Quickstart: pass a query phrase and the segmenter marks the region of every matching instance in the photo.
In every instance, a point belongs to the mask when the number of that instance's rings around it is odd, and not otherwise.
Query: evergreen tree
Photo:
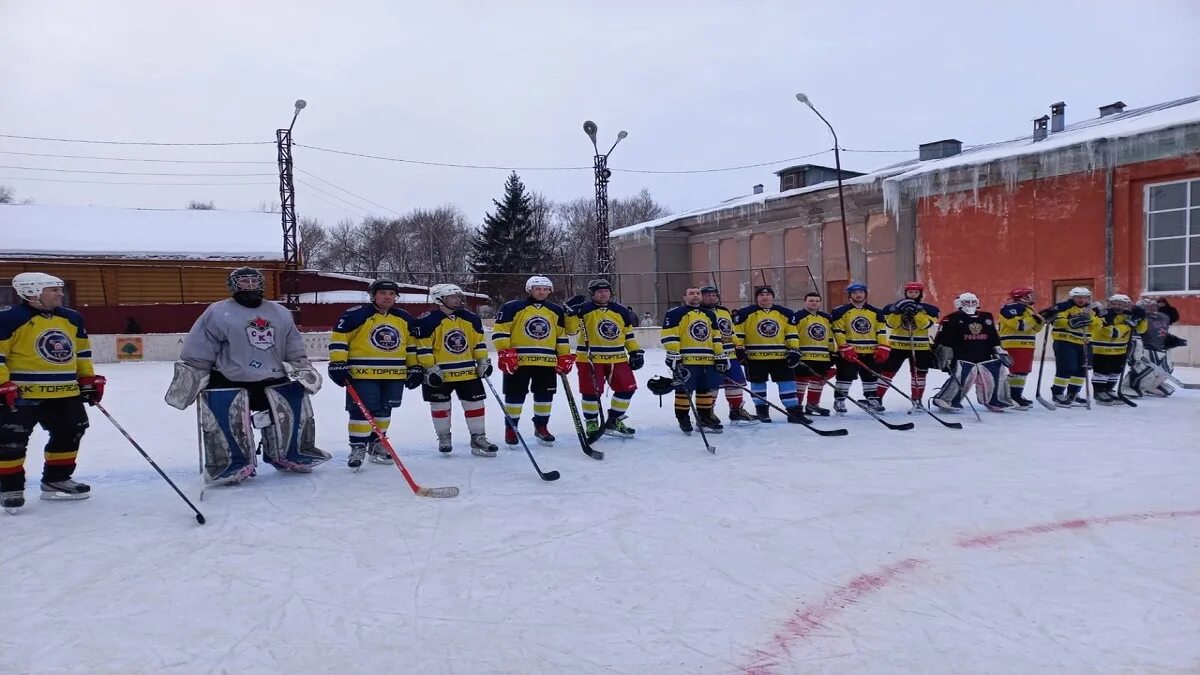
[[[486,215],[483,226],[472,241],[471,270],[482,288],[494,301],[502,302],[519,297],[524,293],[524,280],[527,275],[546,273],[551,257],[546,245],[545,234],[534,218],[532,200],[519,176],[514,171],[506,180],[503,200],[493,200],[495,211]]]

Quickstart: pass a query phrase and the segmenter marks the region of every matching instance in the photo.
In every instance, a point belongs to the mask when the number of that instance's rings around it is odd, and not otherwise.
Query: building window
[[[1146,292],[1177,292],[1200,291],[1200,179],[1148,185],[1146,189]]]

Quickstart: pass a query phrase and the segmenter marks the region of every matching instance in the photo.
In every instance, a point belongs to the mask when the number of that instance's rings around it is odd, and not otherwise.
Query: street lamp
[[[836,132],[831,124],[815,107],[805,93],[797,93],[796,98],[800,103],[808,107],[827,125],[834,139],[835,165],[837,176],[837,186],[842,228],[842,234],[844,249],[846,257],[846,268],[847,282],[852,281],[852,276],[850,260],[850,251],[848,240],[845,206],[840,159],[840,149]]]
[[[595,122],[587,120],[582,128],[594,147],[594,171],[595,187],[597,270],[600,276],[607,278],[613,274],[613,265],[609,237],[609,230],[607,184],[612,172],[607,167],[608,157],[618,144],[629,135],[625,130],[619,131],[616,140],[606,153],[601,154],[598,149],[597,140],[598,127]]]
[[[300,99],[294,102],[294,114],[289,126],[276,132],[282,229],[284,237],[284,269],[282,277],[282,288],[285,298],[285,304],[292,312],[298,323],[299,281],[298,272],[301,264],[298,243],[297,221],[295,212],[292,147],[292,130],[299,114],[307,105],[306,100]]]

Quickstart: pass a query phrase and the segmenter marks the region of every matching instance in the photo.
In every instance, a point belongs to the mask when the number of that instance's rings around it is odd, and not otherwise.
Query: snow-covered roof
[[[39,205],[0,205],[0,255],[28,257],[91,257],[144,259],[283,260],[282,231],[278,214],[219,210],[169,210]]]
[[[306,273],[311,273],[321,277],[360,282],[369,284],[375,280],[373,278],[333,272],[318,271],[306,270]]]
[[[365,304],[370,302],[370,297],[367,291],[353,290],[335,290],[331,291],[306,292],[299,294],[299,302],[303,304]],[[432,300],[427,294],[409,293],[398,293],[397,298],[397,304],[431,304]]]

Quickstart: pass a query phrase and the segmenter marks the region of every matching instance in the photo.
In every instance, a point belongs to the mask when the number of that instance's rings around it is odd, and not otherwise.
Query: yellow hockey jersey
[[[737,340],[734,328],[734,321],[732,311],[721,305],[710,306],[705,308],[710,310],[716,318],[716,325],[721,335],[725,356],[732,358],[736,347],[740,346]]]
[[[894,305],[888,306],[884,313],[884,320],[888,330],[888,338],[889,344],[892,349],[904,351],[930,351],[932,347],[932,341],[930,337],[930,330],[937,325],[940,312],[936,306],[925,303],[917,303],[920,308],[915,315],[911,315],[911,322],[905,320],[910,318],[896,309]]]
[[[385,314],[380,312],[371,304],[352,307],[342,315],[332,331],[329,346],[330,362],[348,362],[351,368],[351,376],[356,379],[402,379],[406,377],[408,367],[417,364],[417,352],[416,341],[411,335],[413,318],[404,310],[392,308]]]
[[[94,375],[90,343],[81,314],[66,308],[57,308],[50,312],[43,312],[25,303],[0,308],[0,383],[11,381],[19,387],[21,397],[29,399],[53,399],[79,396],[78,378]]]
[[[719,359],[724,358],[725,347],[715,314],[708,308],[681,305],[670,310],[665,314],[660,340],[667,353],[680,355],[683,365],[712,365]]]
[[[1143,315],[1105,310],[1103,317],[1092,326],[1090,337],[1093,354],[1098,355],[1111,355],[1118,356],[1126,354],[1133,334],[1142,334],[1148,329],[1148,324]]]
[[[1087,344],[1093,328],[1101,324],[1099,317],[1086,305],[1082,307],[1077,306],[1069,299],[1054,306],[1055,313],[1052,325],[1051,334],[1054,340],[1075,344]],[[1089,319],[1081,325],[1073,326],[1081,315],[1086,315]]]
[[[1000,311],[998,325],[998,330],[1001,340],[1001,347],[1007,350],[1014,348],[1034,348],[1037,334],[1042,330],[1046,320],[1027,304],[1018,302],[1003,305]]]
[[[811,312],[805,308],[795,312],[795,323],[798,336],[799,346],[803,359],[811,361],[830,361],[836,347],[833,335],[831,315],[821,311]]]
[[[605,364],[624,362],[628,361],[628,353],[640,349],[636,340],[633,328],[637,322],[632,313],[622,305],[611,302],[602,306],[589,301],[579,307],[577,314],[567,317],[566,322],[568,334],[579,335],[576,345],[577,362]]]
[[[418,363],[428,370],[436,365],[441,370],[443,381],[447,383],[477,379],[476,361],[487,357],[483,326],[479,316],[465,309],[456,310],[453,314],[447,314],[440,309],[424,313],[414,322],[417,344]]]
[[[493,345],[497,351],[511,348],[516,350],[519,366],[556,366],[558,355],[567,355],[570,351],[569,339],[566,331],[564,310],[559,305],[552,303],[538,303],[529,298],[505,303],[497,314],[492,337]]]
[[[871,354],[880,346],[889,346],[885,320],[881,311],[869,304],[865,304],[860,309],[849,302],[836,308],[831,312],[832,323],[836,347],[840,348],[848,344],[853,346],[857,354]]]
[[[765,310],[755,304],[741,308],[734,316],[735,338],[740,346],[744,346],[748,359],[753,360],[783,359],[787,351],[799,349],[799,337],[796,331],[795,317],[789,309],[778,305],[773,305]]]

